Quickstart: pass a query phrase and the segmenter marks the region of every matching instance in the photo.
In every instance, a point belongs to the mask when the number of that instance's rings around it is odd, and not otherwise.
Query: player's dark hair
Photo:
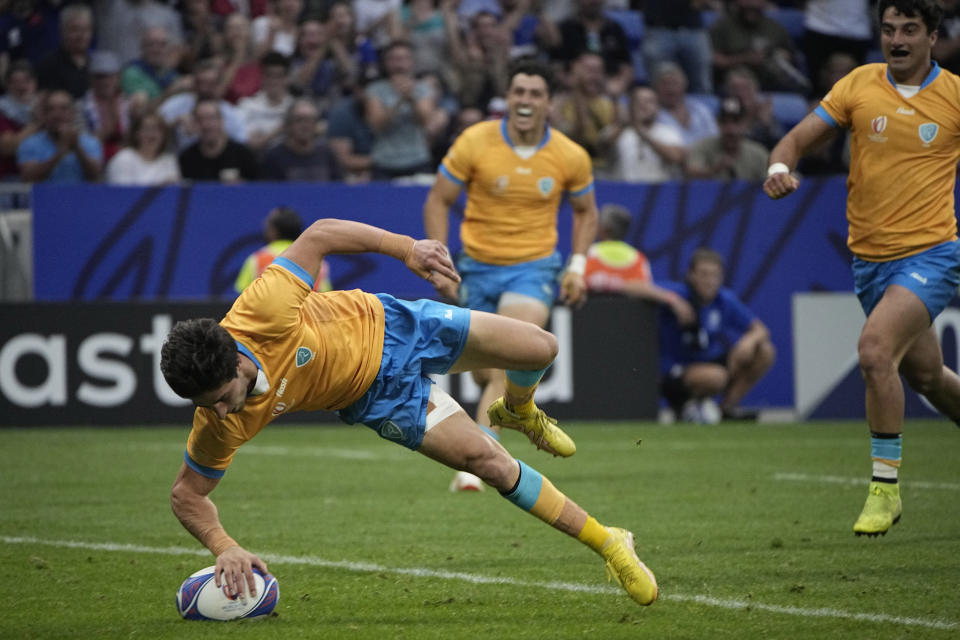
[[[281,206],[272,210],[268,217],[268,222],[274,230],[278,240],[296,240],[302,232],[303,225],[299,214],[292,208],[285,206]]]
[[[528,56],[524,56],[513,60],[510,64],[508,72],[508,86],[510,86],[515,76],[521,74],[535,76],[539,76],[544,79],[547,86],[548,94],[552,96],[556,87],[556,81],[551,67],[546,63],[536,58]]]
[[[933,33],[939,29],[943,16],[943,8],[938,0],[880,0],[877,7],[878,15],[878,22],[882,24],[885,11],[890,7],[894,7],[898,13],[904,16],[921,18],[927,29],[928,33]]]
[[[689,271],[691,271],[701,262],[706,262],[716,264],[722,269],[724,265],[723,258],[719,252],[705,247],[701,247],[694,250],[689,265]]]
[[[237,376],[238,354],[236,345],[230,334],[213,319],[203,318],[180,321],[174,325],[161,349],[161,371],[168,385],[181,397],[192,398],[220,387]]]

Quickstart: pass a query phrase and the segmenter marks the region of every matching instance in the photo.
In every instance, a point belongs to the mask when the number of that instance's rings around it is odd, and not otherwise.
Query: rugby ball
[[[194,620],[211,620],[226,621],[243,618],[250,618],[267,615],[273,611],[279,599],[279,589],[277,579],[269,574],[264,575],[257,568],[253,568],[254,574],[256,595],[252,597],[245,593],[231,598],[226,593],[225,586],[217,587],[214,574],[215,566],[210,566],[194,573],[182,583],[177,593],[176,601],[179,614],[185,619]]]

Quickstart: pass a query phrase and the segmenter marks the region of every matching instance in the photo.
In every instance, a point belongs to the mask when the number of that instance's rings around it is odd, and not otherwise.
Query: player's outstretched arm
[[[184,527],[216,556],[215,580],[218,587],[225,581],[230,595],[248,592],[255,596],[255,582],[252,568],[257,567],[264,574],[268,572],[266,564],[257,556],[245,550],[228,535],[219,520],[217,508],[208,495],[215,488],[219,480],[202,476],[183,463],[171,491],[171,508]],[[242,582],[245,578],[248,588],[244,591]]]
[[[448,241],[449,229],[449,210],[460,194],[462,187],[439,172],[424,203],[423,216],[425,234],[428,239],[436,240],[446,245]],[[459,280],[454,280],[447,278],[436,278],[431,281],[440,295],[444,298],[454,301],[458,299]]]
[[[598,214],[594,190],[590,189],[587,193],[570,197],[573,212],[572,249],[570,261],[561,279],[560,296],[561,301],[574,306],[580,306],[586,301],[587,289],[584,277],[587,252],[596,235],[598,220]]]
[[[794,192],[799,187],[799,182],[792,174],[799,161],[808,151],[833,134],[833,127],[815,113],[810,113],[780,140],[770,154],[768,176],[763,185],[764,192],[773,199],[780,199]]]
[[[377,227],[358,222],[331,218],[318,220],[305,230],[282,255],[306,270],[315,278],[319,275],[323,257],[329,254],[347,254],[369,252],[378,252],[397,258],[418,275],[432,282],[433,273],[438,273],[459,282],[459,278],[446,248],[442,243],[432,240],[415,240],[408,236],[389,232]]]

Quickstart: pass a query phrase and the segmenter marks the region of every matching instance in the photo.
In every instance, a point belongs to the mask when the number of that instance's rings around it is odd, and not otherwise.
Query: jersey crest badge
[[[551,177],[542,177],[537,182],[537,187],[541,194],[541,195],[545,197],[550,194],[554,186],[554,179]]]
[[[872,120],[871,125],[872,130],[876,134],[881,134],[885,129],[887,125],[887,116],[878,116]]]
[[[938,133],[939,127],[936,123],[926,122],[918,126],[918,133],[920,138],[925,146],[928,146],[936,137]]]
[[[312,359],[313,355],[311,350],[302,346],[297,349],[296,354],[296,367],[298,368],[303,366],[309,362]]]

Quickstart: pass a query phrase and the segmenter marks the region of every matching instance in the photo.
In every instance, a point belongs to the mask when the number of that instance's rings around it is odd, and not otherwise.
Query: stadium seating
[[[788,92],[771,92],[767,94],[772,99],[773,113],[775,118],[787,129],[791,128],[806,116],[810,109],[807,99],[801,94]]]

